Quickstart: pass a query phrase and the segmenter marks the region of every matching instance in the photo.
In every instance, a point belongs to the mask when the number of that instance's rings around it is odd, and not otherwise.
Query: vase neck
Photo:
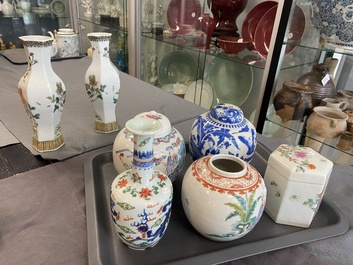
[[[154,136],[153,134],[149,135],[138,135],[134,134],[134,146],[133,159],[132,178],[136,181],[141,182],[141,184],[147,186],[150,181],[153,177],[154,172],[153,161],[154,156],[153,149],[153,144]]]
[[[47,42],[31,40],[32,41],[23,41],[23,45],[27,56],[28,66],[28,70],[31,70],[33,68],[43,68],[43,70],[48,71],[52,70],[51,62],[52,44],[52,40]]]
[[[109,41],[91,41],[91,45],[93,50],[93,62],[108,63],[110,63],[109,46]]]

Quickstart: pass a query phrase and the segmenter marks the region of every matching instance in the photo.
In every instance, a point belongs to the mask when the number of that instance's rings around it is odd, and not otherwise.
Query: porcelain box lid
[[[317,184],[324,184],[328,179],[332,171],[333,166],[333,162],[328,159],[313,149],[309,147],[305,147],[296,145],[291,145],[281,144],[276,150],[272,152],[269,158],[268,165],[274,168],[287,179],[291,181],[295,181],[299,182]]]

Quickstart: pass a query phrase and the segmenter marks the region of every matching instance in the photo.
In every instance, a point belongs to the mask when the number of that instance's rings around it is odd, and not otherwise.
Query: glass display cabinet
[[[321,6],[317,0],[309,1],[297,1],[285,1],[283,9],[288,11],[283,13],[281,20],[289,22],[287,27],[280,28],[275,40],[273,53],[279,58],[271,61],[269,68],[269,75],[276,77],[266,83],[262,106],[259,115],[257,126],[258,131],[267,137],[281,138],[292,144],[298,144],[311,147],[337,164],[353,165],[352,148],[352,135],[351,122],[352,107],[350,98],[353,94],[351,85],[352,47],[353,35],[349,29],[353,27],[351,15],[348,11],[351,5],[343,1],[319,1],[324,2]],[[289,29],[295,22],[290,20],[300,8],[304,15],[303,33],[300,41],[294,42],[289,39]],[[341,28],[333,26],[341,24]]]
[[[130,28],[129,34],[136,36],[134,50],[135,57],[132,72],[139,78],[162,89],[208,109],[218,103],[229,103],[239,106],[243,111],[245,116],[256,125],[266,84],[275,77],[269,75],[270,62],[274,60],[272,35],[276,36],[279,29],[280,20],[284,5],[281,1],[249,1],[197,0],[132,0],[133,17],[137,18],[134,27]],[[266,17],[260,20],[264,14],[268,13]]]
[[[47,31],[53,31],[56,29],[66,27],[72,27],[74,23],[71,16],[71,5],[69,0],[1,0],[0,24],[1,44],[0,50],[8,49],[18,47],[23,47],[18,38],[18,37],[24,35],[33,35],[37,34],[42,35],[48,35]]]
[[[101,1],[97,0],[76,0],[75,3],[77,12],[73,15],[76,16],[77,25],[80,38],[81,51],[85,54],[90,46],[89,41],[87,37],[87,33],[100,31],[112,33],[112,36],[110,44],[110,57],[112,62],[123,72],[128,72],[128,21],[127,10],[128,0],[105,0]]]
[[[160,88],[204,107],[209,108],[218,103],[231,103],[240,107],[248,119],[253,122],[259,132],[269,137],[277,137],[294,144],[305,144],[305,139],[311,139],[307,131],[307,120],[316,105],[322,105],[320,96],[336,98],[339,91],[346,88],[349,83],[351,64],[351,53],[346,51],[347,45],[343,41],[338,47],[334,37],[329,34],[324,39],[319,29],[320,20],[319,15],[326,11],[316,12],[321,6],[314,1],[295,0],[283,1],[236,1],[240,6],[229,7],[230,1],[214,0],[136,0],[131,2],[131,17],[136,18],[129,30],[130,35],[135,36],[131,50],[134,55],[131,66],[131,72],[139,78]],[[351,163],[351,148],[340,149],[341,132],[330,138],[315,138],[319,143],[318,151],[337,163]],[[293,91],[293,82],[300,85],[299,105],[291,106],[293,113],[291,118],[285,119],[279,116],[278,103],[274,104],[275,96],[288,85]],[[324,68],[327,73],[320,80],[323,86],[335,85],[327,94],[313,91],[312,86],[305,77],[319,67]],[[341,23],[350,21],[349,6],[341,1],[328,1],[327,6],[335,8],[347,18]],[[303,101],[311,97],[311,103]]]

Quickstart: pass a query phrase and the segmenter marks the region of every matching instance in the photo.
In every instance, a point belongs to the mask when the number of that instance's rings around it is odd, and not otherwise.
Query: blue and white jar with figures
[[[148,112],[144,112],[137,115],[136,117],[146,117],[161,122],[163,127],[160,131],[155,134],[153,143],[154,151],[154,156],[153,160],[155,169],[156,169],[168,175],[169,179],[174,182],[180,174],[183,167],[186,153],[185,142],[180,132],[176,128],[172,127],[168,118],[163,114],[153,111]],[[132,168],[134,140],[133,135],[127,128],[123,128],[115,138],[113,146],[113,158],[114,166],[118,173],[119,173]]]
[[[231,104],[223,103],[215,106],[209,111],[198,116],[194,122],[191,129],[189,147],[192,159],[195,160],[203,156],[214,154],[228,154],[233,155],[247,162],[252,160],[255,150],[257,142],[257,137],[256,130],[253,124],[244,117],[242,110],[238,107]]]
[[[87,70],[85,76],[85,86],[87,94],[94,107],[95,113],[95,120],[94,131],[102,133],[110,133],[118,130],[118,123],[116,119],[116,107],[119,95],[120,83],[119,71],[111,61],[109,54],[109,45],[112,33],[94,32],[86,34],[91,43],[93,54],[92,62]]]
[[[312,16],[311,19],[313,23],[318,29],[320,32],[322,37],[325,41],[324,45],[326,48],[335,49],[337,48],[350,50],[353,49],[353,0],[311,0],[311,12]]]
[[[173,191],[172,183],[166,174],[154,169],[153,156],[153,143],[154,135],[162,129],[162,125],[159,121],[144,117],[136,117],[127,122],[125,127],[134,135],[134,140],[133,163],[132,169],[127,170],[118,175],[112,182],[110,199],[111,203],[111,215],[115,229],[122,242],[132,249],[141,250],[155,246],[163,236],[167,228],[171,214]]]

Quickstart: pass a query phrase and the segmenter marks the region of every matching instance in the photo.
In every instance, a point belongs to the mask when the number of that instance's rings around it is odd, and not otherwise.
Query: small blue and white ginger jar
[[[236,156],[244,161],[249,162],[252,160],[255,150],[257,142],[257,138],[256,130],[253,124],[243,116],[243,111],[238,107],[231,104],[222,103],[215,106],[211,110],[200,115],[194,122],[191,129],[189,143],[189,147],[191,156],[194,161],[200,157],[212,154],[228,154]]]

